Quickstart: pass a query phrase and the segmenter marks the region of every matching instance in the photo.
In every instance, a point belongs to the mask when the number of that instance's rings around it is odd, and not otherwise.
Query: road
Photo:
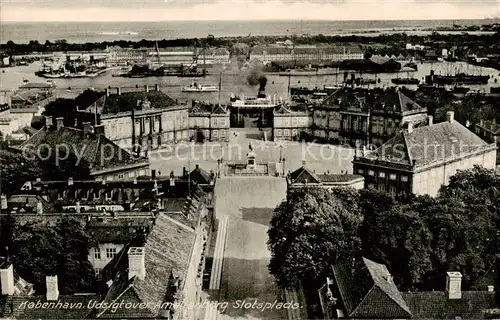
[[[284,302],[284,294],[276,285],[274,279],[268,272],[268,266],[270,259],[270,253],[267,247],[267,232],[273,209],[286,197],[286,184],[284,179],[271,177],[226,177],[218,180],[215,187],[216,207],[216,216],[228,216],[227,236],[223,262],[219,301],[229,302],[225,311],[218,315],[218,320],[233,319],[287,319],[287,313],[286,309],[270,309],[263,311],[256,307],[258,303]]]

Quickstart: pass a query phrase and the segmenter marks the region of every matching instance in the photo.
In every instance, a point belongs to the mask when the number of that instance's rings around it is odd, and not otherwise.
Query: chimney
[[[306,160],[302,160],[302,168],[305,168],[306,166]]]
[[[483,127],[484,127],[484,121],[482,118],[480,121],[480,126]]]
[[[58,280],[57,275],[53,276],[46,276],[46,300],[49,301],[57,301],[59,296],[58,284]]]
[[[149,87],[146,83],[145,88],[145,92],[148,93],[149,91]]]
[[[106,96],[109,97],[110,95],[110,89],[108,88],[106,88]]]
[[[8,208],[8,204],[7,197],[5,194],[1,194],[0,199],[0,209],[2,210],[6,210]]]
[[[446,118],[449,123],[453,123],[454,119],[454,112],[452,111],[448,111],[446,114]]]
[[[462,274],[459,272],[447,272],[446,285],[446,286],[445,290],[448,295],[449,300],[450,299],[461,299],[462,296],[461,289]]]
[[[432,115],[428,115],[427,119],[428,121],[428,126],[432,126],[433,124],[433,117]]]
[[[93,133],[93,128],[90,122],[84,122],[83,125],[83,134],[86,135]]]
[[[74,180],[72,179],[74,178],[70,177],[68,179],[68,186],[74,185],[73,184]]]
[[[487,285],[488,292],[494,292],[495,291],[495,287],[493,285],[489,285],[488,287]]]
[[[188,176],[188,173],[186,167],[183,167],[183,176],[184,178]]]
[[[37,214],[43,214],[43,206],[41,201],[38,201],[37,204],[36,208],[37,212]]]
[[[199,164],[196,164],[195,167],[196,170],[199,170]]]
[[[81,208],[80,201],[77,201],[75,205],[76,214],[77,213],[81,213]]]
[[[14,293],[15,285],[14,280],[13,267],[12,263],[8,262],[7,261],[5,265],[1,267],[0,272],[1,294],[4,295],[13,295]]]
[[[160,85],[159,84],[155,84],[155,91],[160,91]]]
[[[130,247],[128,251],[128,278],[130,279],[135,276],[141,280],[144,280],[146,275],[145,264],[145,247]]]
[[[121,95],[121,88],[119,87],[117,87],[117,95]]]
[[[157,170],[153,169],[151,171],[151,178],[154,179],[156,178],[156,171]]]
[[[406,123],[408,124],[408,128],[407,131],[410,135],[413,131],[413,123],[411,122]]]
[[[45,116],[45,125],[47,129],[50,129],[53,125],[53,120],[52,116]]]

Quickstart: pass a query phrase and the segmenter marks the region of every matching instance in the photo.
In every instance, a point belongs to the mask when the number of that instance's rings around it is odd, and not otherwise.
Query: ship
[[[464,84],[475,85],[473,84],[482,85],[487,84],[490,77],[487,75],[472,75],[464,73],[458,73],[454,75],[435,75],[431,69],[431,73],[425,77],[425,83],[430,85],[434,84],[441,85],[449,85]]]
[[[193,82],[190,86],[186,86],[181,89],[182,92],[218,92],[219,90],[217,86],[208,85],[204,85],[199,83]]]
[[[416,85],[420,84],[420,80],[415,78],[394,78],[390,80],[393,84],[400,85]]]
[[[270,99],[266,97],[246,97],[244,96],[240,97],[236,96],[232,96],[230,99],[231,106],[237,108],[249,108],[262,109],[273,108],[279,105],[277,101]]]
[[[456,94],[465,94],[469,92],[470,90],[470,88],[464,86],[458,85],[456,85],[449,91]]]
[[[413,69],[414,71],[418,71],[418,66],[417,64],[413,62],[408,62],[410,63],[406,63],[403,67],[405,67]]]
[[[346,79],[345,82],[347,85],[351,85],[355,84],[356,85],[365,85],[376,84],[377,82],[377,80],[373,79],[357,78],[353,79],[353,78],[349,79]]]

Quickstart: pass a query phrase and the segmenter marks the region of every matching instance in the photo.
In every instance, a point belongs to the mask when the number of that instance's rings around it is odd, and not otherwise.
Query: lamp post
[[[280,144],[279,148],[280,152],[279,161],[281,163],[283,159],[282,157],[282,153],[283,145]]]
[[[285,176],[285,165],[286,161],[284,157],[282,160],[282,175]]]

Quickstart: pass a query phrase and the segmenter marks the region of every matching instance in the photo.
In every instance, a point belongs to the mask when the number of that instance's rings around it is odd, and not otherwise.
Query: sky
[[[309,0],[305,1],[285,0],[113,0],[0,0],[0,21],[160,21],[183,20],[395,20],[434,19],[471,19],[498,18],[500,14],[500,0],[352,0]]]

